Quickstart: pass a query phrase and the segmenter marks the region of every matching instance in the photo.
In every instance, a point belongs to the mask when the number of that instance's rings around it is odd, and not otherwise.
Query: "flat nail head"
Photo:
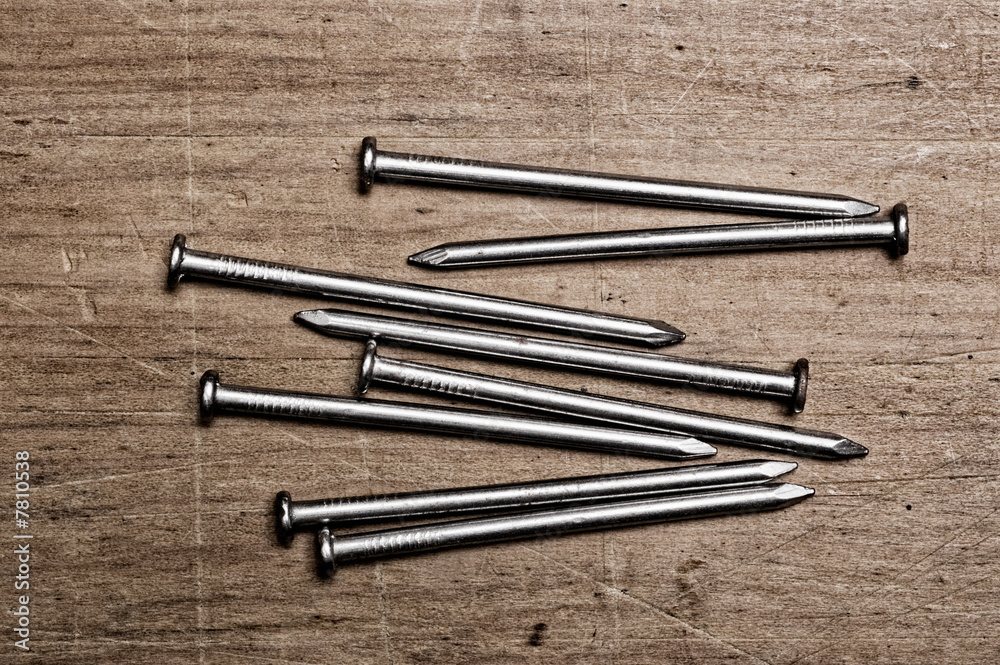
[[[809,368],[809,361],[805,358],[801,358],[797,361],[793,371],[795,378],[795,388],[792,398],[791,409],[793,413],[802,413],[806,399],[808,382]]]
[[[186,236],[182,234],[176,234],[173,240],[169,262],[167,281],[168,285],[171,289],[176,287],[182,276],[181,268],[186,250]]]
[[[375,339],[370,339],[366,344],[356,389],[357,395],[363,395],[367,392],[371,384],[375,363],[377,359],[377,343]]]
[[[295,534],[291,518],[291,506],[292,500],[289,492],[285,491],[281,491],[276,496],[274,505],[276,524],[276,531],[279,542],[286,547],[290,546],[293,540]]]
[[[376,137],[365,137],[362,142],[361,159],[361,180],[364,191],[368,191],[374,183],[375,175],[376,149]]]
[[[907,254],[909,249],[909,236],[908,209],[905,203],[897,203],[894,207],[892,213],[892,217],[895,224],[895,241],[896,239],[895,252],[896,256],[901,256]]]
[[[214,370],[207,370],[202,376],[200,382],[199,405],[199,413],[201,421],[205,424],[209,424],[213,420],[214,416],[216,394],[220,383],[219,373]]]
[[[336,567],[333,555],[334,537],[331,533],[329,527],[323,526],[317,532],[316,544],[317,548],[317,563],[319,575],[324,578],[329,578],[335,573]]]

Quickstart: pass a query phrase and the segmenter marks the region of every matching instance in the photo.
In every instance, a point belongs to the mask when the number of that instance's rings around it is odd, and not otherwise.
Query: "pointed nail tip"
[[[715,455],[718,451],[715,447],[698,439],[692,438],[681,441],[679,447],[687,457],[706,457]]]
[[[441,245],[417,253],[409,256],[407,260],[409,264],[424,267],[437,268],[448,267],[446,263],[448,256],[445,246]]]
[[[880,209],[880,206],[857,200],[851,200],[845,204],[845,211],[852,217],[863,217],[872,215],[878,213]]]
[[[765,460],[760,462],[762,472],[766,475],[772,478],[776,478],[791,472],[798,468],[798,463],[772,460]]]
[[[656,320],[646,320],[647,324],[656,331],[646,337],[646,342],[650,345],[656,347],[679,343],[686,338],[686,334],[682,331],[662,321]]]
[[[775,495],[786,502],[797,502],[815,495],[815,489],[790,483],[783,483],[775,487]]]
[[[407,259],[407,264],[420,267],[433,267],[433,264],[429,263],[421,254],[410,255]]]
[[[320,318],[322,315],[322,310],[306,310],[298,312],[293,315],[293,321],[310,326],[318,326],[320,322]]]
[[[834,446],[834,450],[838,457],[845,458],[854,458],[866,456],[869,452],[867,448],[855,442],[845,438],[843,439]]]
[[[681,342],[687,337],[684,335],[675,335],[659,334],[648,338],[647,341],[650,346],[656,348],[676,344]]]

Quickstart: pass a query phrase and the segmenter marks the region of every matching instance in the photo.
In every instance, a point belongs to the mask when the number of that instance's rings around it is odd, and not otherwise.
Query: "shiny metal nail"
[[[713,455],[716,451],[714,447],[690,437],[571,423],[549,419],[391,401],[363,400],[305,393],[263,389],[222,384],[217,371],[207,370],[201,378],[200,395],[200,414],[203,422],[210,423],[216,413],[223,412],[327,421],[452,434],[506,441],[547,444],[617,454],[638,455],[666,459],[688,459]]]
[[[908,207],[900,202],[893,209],[891,217],[874,217],[839,219],[820,219],[591,233],[446,243],[410,256],[408,260],[411,264],[432,268],[470,268],[574,260],[584,260],[725,251],[879,245],[888,247],[895,256],[907,254],[909,244]]]
[[[840,195],[814,193],[687,181],[660,179],[518,165],[383,151],[377,149],[375,137],[366,137],[362,143],[361,168],[362,186],[368,190],[377,179],[442,184],[668,206],[756,214],[835,218],[864,216],[878,212],[878,206]]]
[[[799,360],[793,372],[781,372],[733,365],[702,362],[648,352],[642,352],[568,342],[338,310],[329,309],[298,312],[295,320],[328,335],[353,339],[375,338],[388,345],[403,346],[484,357],[507,362],[513,361],[669,383],[687,387],[732,392],[772,398],[789,402],[793,411],[801,412],[805,402],[809,363],[804,359]]]
[[[558,507],[682,492],[701,491],[767,483],[796,469],[796,463],[764,460],[745,461],[565,478],[543,481],[381,495],[359,496],[312,501],[292,501],[290,494],[284,491],[277,494],[275,502],[276,527],[279,541],[290,546],[296,532],[320,525],[353,525],[384,521],[441,518]]]
[[[174,237],[168,273],[168,284],[173,289],[183,277],[194,277],[225,282],[267,287],[328,298],[410,310],[436,315],[482,321],[514,327],[538,329],[558,334],[606,340],[635,345],[656,347],[684,340],[684,333],[661,321],[632,318],[420,285],[351,275],[193,250],[187,247],[185,236],[179,234]]]
[[[564,508],[491,517],[474,518],[334,537],[327,525],[317,531],[318,568],[321,575],[328,578],[342,564],[391,556],[466,546],[662,522],[778,509],[788,507],[814,494],[812,489],[792,484],[783,483],[668,496],[649,499],[618,501],[574,508]]]
[[[765,449],[791,454],[836,459],[859,457],[868,454],[868,449],[838,434],[728,417],[597,395],[389,358],[378,355],[375,343],[369,342],[362,362],[358,390],[362,394],[371,386],[387,386],[535,411],[596,421],[606,426],[617,426],[690,435],[709,442]]]

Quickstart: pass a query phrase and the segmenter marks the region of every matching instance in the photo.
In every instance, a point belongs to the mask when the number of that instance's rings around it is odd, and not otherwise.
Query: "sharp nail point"
[[[415,265],[430,267],[438,267],[445,263],[447,256],[447,250],[442,246],[431,248],[408,257],[408,263]]]
[[[655,341],[659,344],[671,344],[678,343],[686,339],[686,334],[677,328],[661,321],[654,320],[650,320],[649,324],[658,330]]]
[[[691,456],[711,456],[717,454],[717,449],[713,446],[698,439],[694,438],[686,438],[680,443],[679,448],[687,454]]]
[[[867,448],[855,442],[845,438],[843,439],[834,446],[834,450],[838,456],[847,458],[860,457],[867,455],[869,451]]]
[[[296,313],[293,317],[294,321],[308,325],[319,325],[323,310],[304,310]]]
[[[765,474],[773,478],[789,473],[797,468],[798,464],[792,462],[788,462],[772,460],[764,460],[760,463]]]
[[[856,200],[851,200],[845,206],[845,211],[852,217],[863,217],[872,215],[879,212],[880,206]]]
[[[811,488],[789,483],[782,483],[775,488],[776,494],[787,501],[799,501],[814,495],[816,490]]]

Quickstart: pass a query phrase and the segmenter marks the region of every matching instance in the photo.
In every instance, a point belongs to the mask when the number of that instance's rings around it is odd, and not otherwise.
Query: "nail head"
[[[895,224],[895,252],[896,256],[901,256],[907,254],[909,249],[909,236],[908,209],[905,203],[897,203],[894,207],[892,213],[893,220]]]
[[[375,339],[370,339],[366,344],[356,389],[358,395],[363,395],[367,392],[371,384],[375,363],[377,359],[377,344]]]
[[[167,283],[170,288],[176,287],[180,280],[183,274],[181,268],[184,258],[186,250],[186,236],[182,234],[176,234],[172,243],[171,252],[168,269]]]
[[[292,500],[289,492],[285,491],[281,491],[276,496],[274,504],[276,523],[276,531],[279,542],[286,547],[290,546],[295,536],[291,516],[291,506]]]
[[[207,370],[202,376],[200,381],[199,412],[201,421],[205,424],[210,423],[214,417],[215,400],[220,381],[218,372],[214,370]]]
[[[329,578],[335,573],[336,567],[333,555],[334,537],[331,533],[328,527],[323,526],[317,532],[317,562],[319,575],[324,578]]]
[[[369,190],[374,183],[375,173],[376,151],[376,137],[365,137],[362,142],[361,159],[361,172],[362,186],[365,191]]]
[[[796,377],[791,409],[793,413],[800,413],[803,411],[807,392],[809,369],[809,361],[805,358],[800,358],[793,369],[793,373]]]

